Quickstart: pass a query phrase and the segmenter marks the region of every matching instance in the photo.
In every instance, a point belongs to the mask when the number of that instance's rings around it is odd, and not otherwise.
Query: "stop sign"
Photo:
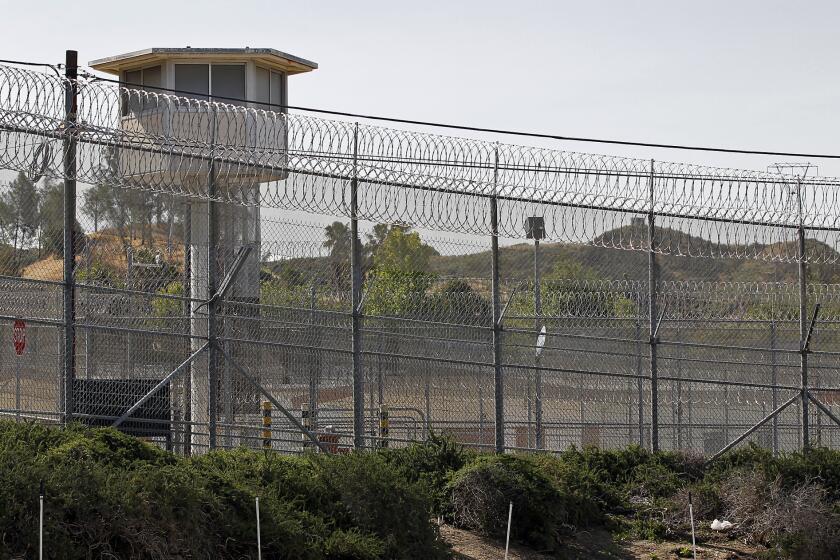
[[[26,323],[22,320],[19,319],[14,321],[13,332],[13,338],[14,348],[17,355],[21,355],[24,353],[26,345]]]

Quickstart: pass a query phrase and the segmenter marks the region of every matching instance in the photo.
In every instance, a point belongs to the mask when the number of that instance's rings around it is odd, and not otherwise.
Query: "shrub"
[[[760,470],[744,471],[734,473],[721,484],[721,496],[726,512],[726,517],[735,523],[734,533],[743,536],[745,540],[773,547],[776,555],[787,558],[809,558],[813,560],[833,559],[840,555],[840,515],[832,506],[828,491],[819,483],[806,479],[790,489],[784,486],[781,477],[770,479]]]
[[[161,469],[176,462],[174,456],[114,430],[91,430],[79,425],[72,425],[62,430],[33,423],[0,422],[0,534],[7,549],[31,556],[37,552],[38,498],[40,481],[44,481],[46,490],[45,511],[45,532],[57,558],[82,558],[88,549],[105,554],[122,553],[138,546],[154,550],[158,543],[147,531],[139,533],[123,522],[128,505],[125,482],[137,470],[146,467]]]
[[[332,456],[316,455],[290,457],[239,449],[230,451],[211,453],[190,461],[193,465],[212,486],[212,493],[226,500],[227,517],[246,520],[241,528],[225,520],[228,539],[253,539],[253,522],[247,514],[253,510],[253,496],[260,493],[262,508],[278,508],[276,519],[301,519],[300,533],[310,532],[316,549],[332,550],[331,554],[346,554],[342,558],[366,558],[376,550],[381,550],[381,558],[446,558],[446,548],[438,538],[437,528],[429,520],[430,504],[417,486],[407,481],[381,457],[375,454],[355,454]],[[292,532],[271,538],[263,534],[263,544],[276,542],[279,550],[288,549]],[[312,519],[304,520],[294,512],[290,515],[285,504],[293,504],[297,511],[305,511]],[[331,536],[335,530],[341,531],[341,535]],[[247,501],[242,503],[241,494],[247,496]],[[352,548],[358,556],[349,555]],[[307,548],[304,543],[296,548]]]
[[[263,557],[308,560],[402,558],[446,558],[448,553],[428,515],[430,505],[418,486],[406,480],[378,454],[291,457],[242,449],[215,452],[185,460],[111,429],[92,429],[76,426],[60,429],[31,424],[0,422],[0,546],[7,555],[31,557],[37,554],[38,484],[44,479],[47,492],[45,503],[46,538],[52,558],[73,560],[94,557],[143,558],[255,558],[255,496],[260,496]]]
[[[356,530],[345,531],[341,530],[336,530],[331,534],[324,544],[324,549],[326,560],[375,560],[383,557],[384,551],[384,546],[381,541],[368,535],[365,535]]]
[[[419,484],[429,496],[433,515],[440,515],[445,511],[447,502],[446,485],[451,473],[457,471],[475,457],[475,453],[466,450],[450,437],[433,434],[426,441],[402,448],[382,450],[378,453],[402,476],[410,482]]]
[[[684,484],[686,480],[699,479],[702,474],[702,464],[696,457],[677,453],[651,453],[637,445],[620,450],[602,450],[595,448],[577,449],[573,447],[561,453],[556,457],[541,454],[534,459],[540,467],[561,489],[579,496],[583,501],[593,503],[603,512],[626,514],[631,512],[635,504],[669,496]]]
[[[477,530],[483,534],[499,538],[504,537],[506,530],[509,504],[513,502],[512,538],[542,550],[553,550],[557,548],[561,537],[570,527],[566,524],[569,517],[569,500],[541,473],[532,461],[509,455],[485,455],[479,457],[451,476],[447,489],[449,496],[450,516],[456,526]]]
[[[718,485],[707,481],[704,481],[684,486],[678,490],[666,501],[664,521],[668,532],[685,535],[689,534],[691,527],[688,506],[688,493],[692,493],[692,506],[696,528],[708,523],[715,519],[723,516],[723,506]]]
[[[546,476],[560,493],[564,495],[573,505],[568,513],[568,522],[577,526],[588,526],[604,522],[604,513],[609,506],[620,502],[617,490],[606,481],[595,471],[584,463],[564,460],[545,454],[534,455],[531,460],[535,465],[539,472]]]
[[[338,497],[337,503],[341,505],[342,511],[348,514],[353,526],[379,537],[384,544],[383,558],[398,559],[426,558],[432,560],[438,558],[448,558],[448,548],[440,541],[437,527],[430,522],[429,512],[431,508],[430,502],[420,487],[406,480],[379,455],[354,453],[337,456],[312,456],[312,460],[319,464],[326,484]]]
[[[60,429],[29,423],[0,422],[0,555],[32,557],[37,553],[38,485],[42,479],[46,486],[46,535],[53,558],[72,560],[93,557],[146,558],[252,558],[256,547],[254,499],[260,497],[264,557],[303,560],[445,558],[448,552],[429,517],[442,513],[457,525],[496,537],[504,537],[509,502],[514,502],[513,538],[539,549],[557,551],[563,536],[573,528],[602,523],[627,535],[651,539],[688,531],[687,492],[692,491],[697,524],[718,517],[737,523],[733,534],[770,547],[773,558],[840,558],[840,452],[823,449],[777,457],[752,445],[728,454],[703,471],[696,457],[672,453],[650,453],[636,446],[623,450],[571,449],[558,455],[489,455],[467,451],[450,439],[438,437],[404,448],[346,455],[308,455],[293,457],[245,449],[217,451],[186,460],[116,431],[73,425]]]

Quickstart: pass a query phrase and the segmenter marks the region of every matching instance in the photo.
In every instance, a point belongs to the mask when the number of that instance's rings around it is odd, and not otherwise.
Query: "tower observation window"
[[[286,104],[285,74],[259,67],[256,67],[256,92],[255,99],[260,103],[259,108],[278,112],[286,112],[281,107]]]
[[[162,85],[162,70],[161,65],[123,72],[124,87],[131,91],[123,93],[121,106],[123,116],[156,107],[156,97],[141,92],[147,91],[151,94],[158,94],[163,92],[159,89]]]
[[[214,99],[220,102],[230,104],[242,104],[240,100],[246,98],[245,64],[176,64],[174,73],[175,83],[175,89],[179,91],[178,96],[190,98],[208,100]]]

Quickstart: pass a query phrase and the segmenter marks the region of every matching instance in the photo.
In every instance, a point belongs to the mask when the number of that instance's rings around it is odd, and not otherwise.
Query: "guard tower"
[[[189,228],[188,257],[190,296],[206,302],[212,295],[208,289],[209,243],[216,245],[216,285],[233,266],[239,248],[250,247],[250,253],[225,298],[223,317],[215,328],[217,336],[247,340],[259,336],[258,306],[260,294],[260,183],[285,179],[286,137],[282,111],[288,100],[287,77],[317,69],[316,63],[270,48],[185,48],[151,48],[89,62],[94,69],[115,75],[127,84],[121,95],[120,126],[128,135],[147,136],[174,141],[178,146],[177,154],[157,154],[127,149],[115,154],[117,170],[122,179],[141,188],[163,182],[180,186],[187,193],[206,193],[211,168],[207,156],[213,144],[256,149],[265,167],[218,162],[213,165],[213,188],[220,197],[236,203],[217,204],[217,224],[210,224],[209,202],[197,196],[190,201],[184,217]],[[185,425],[210,421],[209,374],[219,358],[208,354],[193,362],[184,392],[183,406]],[[237,415],[258,413],[258,400],[252,390],[236,390],[230,365],[223,365],[216,372],[218,398],[215,416],[228,425],[236,423]],[[254,372],[259,369],[259,352],[242,344],[225,344],[226,351]],[[192,304],[191,334],[208,336],[207,308]],[[205,446],[208,437],[192,435],[186,441]],[[211,108],[204,101],[217,101],[229,106]],[[201,339],[192,339],[193,351],[203,345]],[[220,431],[231,438],[229,427]]]

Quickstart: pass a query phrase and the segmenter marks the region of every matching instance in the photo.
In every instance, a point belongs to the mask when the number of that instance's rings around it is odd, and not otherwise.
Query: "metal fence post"
[[[778,391],[777,387],[778,381],[777,377],[776,348],[776,344],[777,340],[775,319],[772,315],[772,305],[771,308],[770,337],[771,382],[772,388],[772,410],[778,409]],[[774,457],[779,453],[778,415],[774,415],[772,421],[772,446]],[[772,297],[776,297],[774,292]]]
[[[431,391],[430,382],[430,373],[429,368],[425,368],[423,375],[424,379],[424,409],[427,426],[431,429],[432,423]],[[427,355],[427,342],[425,338],[421,342],[423,350],[423,355]]]
[[[644,437],[644,390],[642,377],[642,362],[641,329],[641,312],[640,305],[637,305],[637,317],[635,323],[636,355],[637,394],[637,409],[639,446],[643,448],[645,444]]]
[[[503,453],[505,449],[504,404],[504,382],[501,364],[500,288],[498,234],[498,203],[497,199],[498,177],[498,146],[495,147],[494,154],[493,181],[494,185],[493,195],[490,199],[491,241],[491,260],[492,276],[491,280],[492,302],[492,331],[494,382],[495,416],[495,449],[497,453]]]
[[[184,303],[183,313],[189,322],[189,331],[193,331],[191,314],[192,306],[192,246],[191,233],[192,209],[189,201],[185,201],[184,206],[183,231],[184,259],[183,293],[187,299]],[[192,448],[192,376],[188,374],[184,376],[183,391],[184,444],[184,456],[190,456]],[[190,353],[194,339],[189,338],[184,341],[186,354]],[[195,367],[193,363],[190,368]]]
[[[807,310],[807,267],[805,257],[805,232],[803,214],[802,187],[801,177],[797,181],[797,192],[799,223],[798,228],[798,247],[797,251],[798,267],[799,295],[800,350],[801,380],[802,447],[804,452],[810,449],[809,430],[808,365],[808,349],[806,343],[808,335]]]
[[[365,383],[368,396],[368,405],[366,411],[370,424],[368,432],[370,436],[371,447],[376,447],[377,423],[377,407],[375,403],[375,384],[373,378],[373,367],[365,368]]]
[[[383,364],[382,363],[384,353],[383,352],[383,343],[382,341],[383,337],[381,333],[377,337],[377,346],[379,354],[377,357],[377,379],[376,383],[377,387],[377,404],[380,409],[383,405],[385,396]]]
[[[315,323],[316,297],[316,286],[314,280],[310,289],[310,311],[309,315],[310,333],[310,342],[314,348],[311,351],[309,365],[309,389],[308,400],[309,408],[310,430],[317,430],[317,425],[318,391],[320,372],[320,356],[317,349],[320,344],[320,335]]]
[[[724,417],[723,426],[723,435],[724,441],[729,442],[730,440],[730,405],[729,400],[730,396],[729,392],[730,390],[729,385],[724,385],[723,389],[724,393],[723,406]],[[729,381],[729,377],[728,374],[726,380]]]
[[[126,287],[130,292],[127,297],[130,308],[134,308],[136,299],[134,293],[136,288],[134,280],[134,253],[133,246],[129,244],[126,257]],[[125,332],[125,354],[124,371],[128,373],[129,377],[133,377],[134,369],[134,363],[132,359],[132,332]]]
[[[69,49],[66,53],[65,72],[65,126],[63,144],[64,204],[63,237],[63,313],[64,333],[63,364],[63,413],[62,418],[65,423],[72,421],[75,408],[74,390],[76,360],[75,335],[75,286],[74,275],[75,253],[77,145],[75,134],[75,124],[77,120],[77,106],[78,86],[77,82],[78,62],[78,52]]]
[[[544,437],[542,424],[543,418],[542,387],[541,357],[539,352],[535,352],[535,359],[535,444],[537,449],[544,449]],[[540,236],[534,235],[534,282],[535,334],[538,338],[541,331],[542,325],[541,284],[541,279],[539,265],[539,260]]]
[[[213,154],[216,134],[216,127],[215,108],[211,108],[211,139],[208,181],[208,206],[207,251],[208,264],[207,291],[210,302],[207,306],[208,323],[207,330],[209,344],[208,353],[209,449],[216,449],[217,441],[218,389],[218,365],[219,361],[218,342],[217,303],[213,297],[217,289],[218,267],[218,259],[216,243],[219,239],[218,211],[216,166]]]
[[[361,449],[365,446],[364,419],[364,387],[363,366],[361,350],[361,311],[360,307],[362,286],[361,261],[361,246],[358,228],[358,171],[357,167],[358,155],[358,122],[354,126],[350,211],[351,223],[351,273],[352,339],[353,395],[353,438],[354,448]]]
[[[658,271],[656,257],[654,250],[655,244],[655,218],[654,205],[655,201],[654,168],[654,162],[652,158],[650,167],[649,186],[648,239],[649,243],[648,256],[648,288],[649,322],[650,387],[651,401],[650,419],[651,429],[651,450],[655,452],[659,451],[658,414],[658,382],[657,359],[657,293]]]
[[[675,426],[676,432],[677,450],[683,450],[683,417],[682,394],[682,360],[676,359],[677,376],[680,380],[676,382],[676,419]],[[682,324],[681,321],[677,323],[677,340],[681,342],[682,328],[681,329]]]
[[[95,355],[91,350],[92,339],[90,329],[85,329],[84,333],[85,379],[91,379],[91,357]],[[90,282],[91,274],[91,247],[93,244],[93,240],[88,240],[85,244],[85,253],[84,258],[85,262],[87,282]],[[85,290],[85,299],[84,310],[85,322],[90,322],[91,309],[90,290]]]

